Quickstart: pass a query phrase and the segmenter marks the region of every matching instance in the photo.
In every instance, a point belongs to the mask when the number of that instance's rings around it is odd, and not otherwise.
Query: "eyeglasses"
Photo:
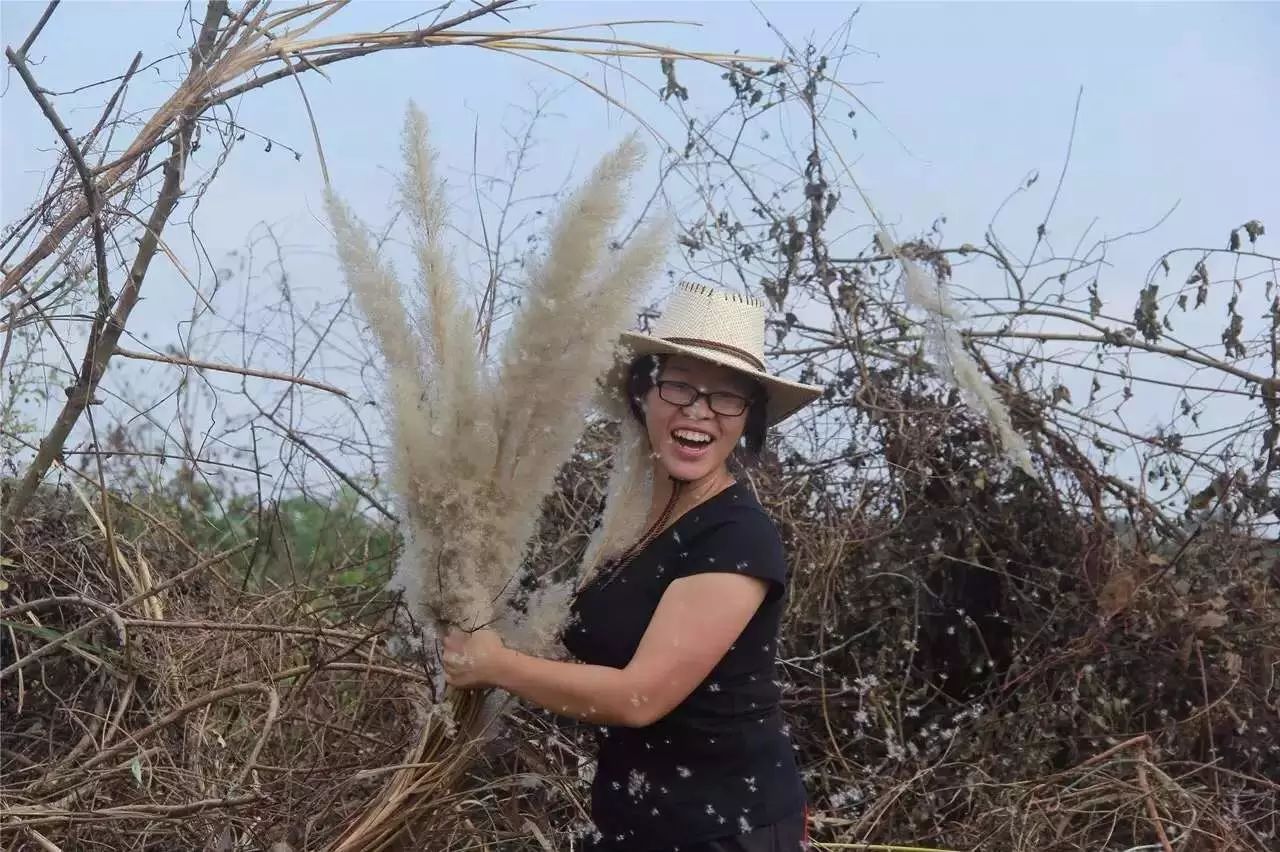
[[[708,402],[710,409],[717,414],[730,417],[742,415],[749,406],[752,399],[728,391],[703,392],[686,382],[666,380],[656,382],[660,398],[668,403],[682,407],[694,405],[701,398],[705,398]]]

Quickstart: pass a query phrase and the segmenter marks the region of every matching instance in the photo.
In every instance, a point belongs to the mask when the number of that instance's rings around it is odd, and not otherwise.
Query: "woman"
[[[681,285],[650,335],[627,333],[623,339],[632,356],[613,381],[623,389],[652,459],[653,483],[645,534],[590,575],[575,597],[563,641],[578,662],[544,660],[507,649],[493,631],[452,632],[445,642],[444,664],[447,680],[459,688],[497,686],[545,709],[602,726],[592,796],[597,848],[615,850],[681,850],[685,852],[787,852],[806,846],[805,796],[782,715],[774,662],[788,576],[780,535],[748,488],[736,482],[728,464],[734,453],[758,454],[767,428],[816,398],[821,390],[768,375],[763,364],[764,310],[756,301],[698,285]]]

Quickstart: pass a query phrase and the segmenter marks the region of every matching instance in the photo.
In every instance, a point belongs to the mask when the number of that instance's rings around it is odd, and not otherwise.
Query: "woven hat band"
[[[623,332],[622,340],[627,357],[650,354],[685,355],[706,360],[748,374],[764,388],[766,396],[766,418],[769,425],[780,422],[822,394],[821,388],[771,375],[765,365],[766,310],[756,299],[697,283],[684,282],[677,285],[666,305],[647,332]],[[627,360],[620,358],[610,380],[615,392],[626,393]]]
[[[663,337],[665,341],[678,345],[707,349],[731,356],[743,361],[760,372],[765,372],[765,365],[759,358],[740,348],[724,343],[695,338],[675,337]]]
[[[653,336],[674,342],[683,340],[733,356],[755,366],[757,370],[764,371],[764,340],[765,312],[763,306],[754,300],[699,285],[679,285],[652,329]]]

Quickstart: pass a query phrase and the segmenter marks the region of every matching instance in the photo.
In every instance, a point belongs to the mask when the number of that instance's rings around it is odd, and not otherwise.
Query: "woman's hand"
[[[481,629],[468,634],[454,627],[445,638],[442,659],[446,682],[455,688],[470,689],[496,686],[501,687],[501,664],[509,653],[498,634],[489,629]]]

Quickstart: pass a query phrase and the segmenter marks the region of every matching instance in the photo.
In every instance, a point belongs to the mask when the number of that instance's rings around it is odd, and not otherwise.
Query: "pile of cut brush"
[[[164,519],[139,517],[117,504],[117,532],[108,539],[97,514],[63,492],[41,496],[36,511],[20,521],[5,551],[3,603],[0,607],[0,716],[0,846],[6,849],[212,849],[323,849],[357,817],[380,788],[386,772],[401,762],[420,732],[421,691],[431,689],[430,669],[390,655],[386,639],[390,613],[316,589],[284,589],[269,593],[246,592],[228,567],[253,546],[251,541],[213,555],[197,552]],[[451,814],[449,797],[441,791],[440,813]],[[438,831],[458,822],[442,818],[431,825]]]
[[[1271,852],[1280,845],[1280,547],[1226,520],[1205,519],[1179,541],[1121,513],[1081,510],[1080,494],[1096,493],[1095,470],[1036,449],[1040,481],[1001,461],[988,428],[971,416],[947,412],[939,399],[889,400],[881,387],[884,407],[913,414],[884,420],[881,446],[864,448],[894,462],[887,468],[841,475],[778,456],[747,474],[785,534],[793,577],[781,662],[786,710],[810,797],[812,831],[820,847],[1025,852],[1188,852],[1194,850]],[[531,814],[545,835],[581,821],[588,775],[580,770],[592,735],[527,709],[514,715],[487,777],[513,815],[512,831]],[[605,434],[594,452],[585,452],[561,477],[563,500],[553,506],[543,533],[548,563],[567,561],[581,541],[582,506],[596,499]]]
[[[895,437],[920,455],[898,461],[944,487],[925,488],[909,481],[850,490],[812,471],[773,462],[749,475],[788,539],[795,576],[782,668],[788,713],[810,793],[814,836],[822,843],[1022,852],[1090,850],[1273,850],[1280,830],[1280,694],[1280,573],[1275,545],[1212,529],[1180,549],[1081,515],[1040,484],[991,463],[986,478],[953,475],[988,439],[962,423],[935,433]],[[254,542],[216,553],[199,552],[177,533],[175,519],[113,500],[115,560],[98,513],[73,494],[46,495],[7,545],[0,621],[3,726],[0,730],[0,846],[25,850],[331,849],[387,801],[387,782],[413,762],[416,782],[431,784],[401,838],[415,849],[569,849],[586,816],[588,732],[527,709],[511,715],[486,747],[448,737],[430,654],[394,647],[394,602],[379,590],[308,588],[244,591],[242,571]],[[532,554],[543,565],[571,563],[587,544],[589,511],[601,503],[610,435],[599,429],[562,473]],[[423,733],[435,719],[441,748],[422,754]],[[350,541],[351,564],[369,560],[368,549]],[[916,494],[907,506],[886,498]]]

